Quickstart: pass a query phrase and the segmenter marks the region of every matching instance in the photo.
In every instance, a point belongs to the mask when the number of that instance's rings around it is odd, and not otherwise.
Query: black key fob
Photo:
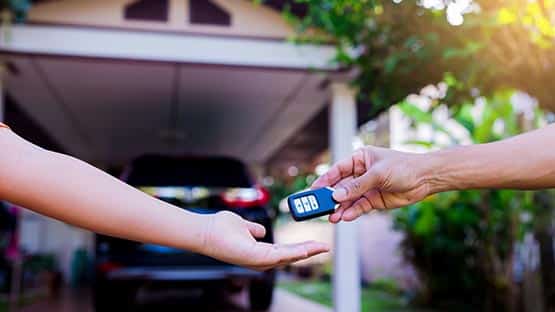
[[[338,203],[333,199],[332,195],[334,191],[332,188],[327,187],[319,189],[306,191],[294,194],[288,197],[288,205],[293,218],[296,221],[302,221],[315,218],[333,213],[337,207]]]

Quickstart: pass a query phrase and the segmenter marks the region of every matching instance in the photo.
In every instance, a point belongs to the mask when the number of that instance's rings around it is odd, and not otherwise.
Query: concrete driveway
[[[219,298],[216,300],[189,300],[186,302],[170,302],[140,307],[136,310],[142,312],[157,311],[207,311],[230,312],[247,312],[247,296],[245,292],[230,298]],[[89,291],[67,291],[57,300],[47,300],[33,305],[20,310],[20,312],[94,312]],[[309,301],[278,288],[274,295],[274,303],[269,312],[289,312],[293,311],[314,312],[326,312],[331,311],[331,309]]]

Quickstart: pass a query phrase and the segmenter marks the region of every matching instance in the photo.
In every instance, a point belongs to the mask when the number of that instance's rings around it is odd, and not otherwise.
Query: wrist
[[[199,229],[200,233],[198,243],[192,251],[205,255],[209,255],[211,252],[210,248],[211,244],[211,240],[213,240],[213,236],[215,232],[213,228],[214,226],[216,214],[205,214],[207,215],[199,214],[194,214],[196,218],[195,223],[199,225]]]
[[[179,233],[176,237],[181,237],[179,244],[179,248],[197,253],[206,254],[209,243],[210,227],[212,226],[213,220],[212,215],[206,215],[182,211],[182,214],[180,218],[176,218],[176,224]]]
[[[442,192],[454,190],[456,189],[456,183],[453,183],[454,180],[452,174],[454,169],[450,167],[450,161],[454,156],[451,150],[443,150],[424,154],[418,155],[420,163],[423,164],[420,169],[419,175],[422,182],[426,187],[428,195],[430,195]]]

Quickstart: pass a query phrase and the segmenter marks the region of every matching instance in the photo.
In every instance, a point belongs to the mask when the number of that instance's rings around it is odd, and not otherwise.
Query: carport
[[[289,142],[300,136],[322,112],[329,112],[330,146],[334,160],[352,153],[352,141],[357,123],[355,95],[345,80],[346,72],[330,63],[336,50],[330,46],[298,46],[278,38],[269,38],[258,35],[239,35],[213,31],[197,33],[170,31],[157,26],[156,30],[134,29],[135,25],[115,29],[110,26],[74,25],[70,22],[54,23],[66,11],[60,10],[59,17],[54,16],[46,2],[31,13],[31,24],[11,26],[1,40],[0,47],[7,68],[3,81],[3,92],[68,153],[106,169],[124,164],[134,157],[147,153],[232,156],[263,169],[286,151]],[[356,242],[356,224],[343,224],[336,227],[335,286],[335,311],[359,311],[359,261]],[[240,18],[249,14],[271,14],[269,8],[245,6],[244,1],[215,1]],[[73,0],[64,10],[76,10]],[[98,1],[98,6],[108,5],[106,1]]]

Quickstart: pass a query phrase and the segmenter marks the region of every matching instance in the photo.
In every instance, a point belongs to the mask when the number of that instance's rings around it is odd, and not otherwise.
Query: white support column
[[[360,301],[361,297],[360,292],[360,269],[357,230],[357,222],[351,223],[341,223],[336,226],[335,231],[335,254],[333,279],[334,299],[334,311],[339,312],[355,312],[361,310]],[[332,95],[332,99],[330,109],[330,140],[332,156],[334,162],[350,156],[353,151],[353,140],[356,134],[357,119],[356,92],[346,83],[333,83],[331,87]]]
[[[17,311],[18,309],[19,296],[21,289],[22,263],[21,257],[19,257],[13,261],[12,266],[12,277],[10,283],[9,306],[8,311]],[[5,99],[4,95],[5,73],[5,65],[0,61],[0,122],[5,122]]]
[[[4,122],[5,120],[5,114],[4,88],[4,84],[5,78],[3,65],[1,63],[0,66],[0,122]]]

